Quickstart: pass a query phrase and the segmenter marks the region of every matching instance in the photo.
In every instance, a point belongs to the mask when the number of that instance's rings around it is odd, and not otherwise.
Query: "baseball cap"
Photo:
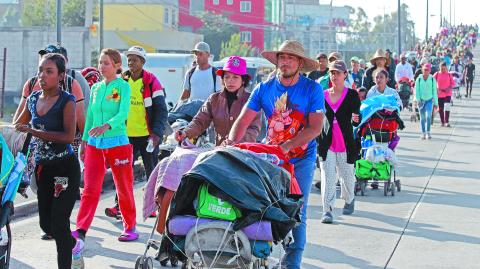
[[[340,60],[342,59],[342,55],[340,53],[336,52],[333,52],[329,54],[328,57],[329,62],[331,58],[334,58],[336,60]]]
[[[351,62],[355,62],[359,63],[360,59],[358,57],[354,56],[350,59]]]
[[[194,49],[191,51],[192,53],[199,52],[205,52],[210,53],[210,47],[207,43],[203,42],[200,42],[196,44]]]
[[[344,61],[340,60],[335,60],[329,64],[329,71],[335,70],[341,72],[347,72],[347,67]]]
[[[133,46],[129,48],[128,51],[124,52],[124,55],[128,56],[131,55],[135,55],[140,57],[143,58],[144,61],[146,61],[146,52],[144,48],[140,46]]]
[[[39,50],[38,53],[38,54],[42,56],[48,53],[57,53],[61,54],[65,57],[67,57],[67,51],[64,47],[58,46],[60,45],[49,44],[48,46],[43,49]]]
[[[392,54],[392,51],[390,49],[386,49],[385,51],[391,54]]]
[[[319,53],[318,55],[317,53],[316,59],[318,60],[322,58],[327,59],[327,55],[324,53]]]

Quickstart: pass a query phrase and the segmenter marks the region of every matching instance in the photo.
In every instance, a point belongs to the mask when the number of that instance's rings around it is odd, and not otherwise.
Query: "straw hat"
[[[261,53],[263,57],[275,65],[277,65],[277,55],[280,53],[284,53],[296,56],[303,60],[303,65],[302,72],[309,72],[318,69],[319,63],[316,61],[305,56],[304,48],[300,42],[293,40],[286,40],[281,44],[279,49],[275,51],[265,51]]]
[[[381,49],[377,49],[375,53],[370,60],[370,63],[373,65],[375,65],[376,60],[380,58],[385,58],[387,60],[389,59],[386,57],[386,53]]]

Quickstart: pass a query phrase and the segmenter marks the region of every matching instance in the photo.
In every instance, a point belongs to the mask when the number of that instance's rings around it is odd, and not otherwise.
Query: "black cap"
[[[45,49],[43,49],[38,51],[38,54],[42,56],[48,53],[57,53],[61,54],[65,57],[67,57],[67,51],[65,48],[58,45],[49,44]]]
[[[392,53],[390,49],[386,49],[386,52],[390,53],[391,55]]]

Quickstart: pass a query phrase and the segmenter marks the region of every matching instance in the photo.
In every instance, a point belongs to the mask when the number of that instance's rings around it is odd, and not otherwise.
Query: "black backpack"
[[[212,75],[214,88],[213,86],[213,92],[217,91],[216,90],[216,78],[217,76],[216,71],[218,70],[217,68],[212,66]],[[196,69],[196,66],[192,68],[187,72],[187,77],[189,84],[190,85],[189,90],[191,90],[191,78],[193,74]]]

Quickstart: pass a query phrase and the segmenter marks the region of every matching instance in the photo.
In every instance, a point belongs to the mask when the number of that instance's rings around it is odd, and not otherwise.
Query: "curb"
[[[14,214],[12,220],[23,218],[38,212],[38,200],[34,199],[26,202],[20,203],[14,206]],[[105,175],[104,180],[102,187],[102,192],[109,192],[115,190],[112,173],[110,169],[108,169]],[[143,165],[141,161],[136,161],[134,167],[134,178],[144,178],[144,172]]]

